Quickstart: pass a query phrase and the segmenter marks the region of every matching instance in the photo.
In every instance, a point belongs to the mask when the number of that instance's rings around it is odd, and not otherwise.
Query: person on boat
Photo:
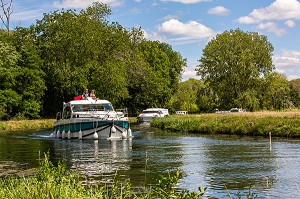
[[[91,92],[89,96],[90,97],[95,100],[97,99],[95,93],[94,89],[93,91],[92,89]]]
[[[82,99],[85,100],[90,96],[87,88],[86,88],[82,95]]]

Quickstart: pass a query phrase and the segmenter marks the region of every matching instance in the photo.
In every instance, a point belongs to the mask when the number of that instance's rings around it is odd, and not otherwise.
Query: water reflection
[[[300,171],[299,167],[300,157],[300,142],[278,139],[273,141],[272,150],[270,150],[268,138],[254,137],[217,136],[193,135],[181,135],[176,132],[170,132],[152,129],[147,126],[137,126],[132,127],[134,139],[130,140],[65,140],[48,137],[49,132],[35,132],[5,135],[1,134],[0,139],[0,161],[14,162],[29,168],[38,166],[38,154],[49,151],[51,160],[55,162],[62,158],[66,160],[67,164],[90,178],[109,182],[116,178],[120,180],[130,179],[133,186],[142,186],[155,183],[160,175],[179,168],[183,171],[183,176],[177,187],[198,191],[198,186],[207,187],[207,195],[211,198],[237,198],[238,192],[245,194],[250,191],[261,198],[300,198]]]
[[[130,160],[130,155],[132,148],[132,140],[68,140],[64,140],[60,142],[55,142],[54,148],[60,149],[57,153],[63,154],[63,156],[67,161],[70,166],[83,174],[89,177],[97,177],[111,174],[116,172],[120,170],[129,170],[130,168],[128,162],[132,160]]]

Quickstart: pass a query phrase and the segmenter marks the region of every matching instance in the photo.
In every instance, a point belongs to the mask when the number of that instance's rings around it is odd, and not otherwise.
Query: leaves
[[[220,98],[222,106],[227,108],[235,105],[234,100],[238,98],[243,92],[247,92],[250,89],[255,89],[261,86],[259,83],[261,78],[269,74],[274,68],[271,57],[272,55],[273,47],[266,37],[257,33],[251,32],[247,33],[238,29],[236,30],[226,31],[221,34],[217,35],[215,39],[211,40],[203,50],[203,54],[199,61],[200,63],[197,67],[197,75],[200,75],[204,80],[209,82],[210,85]]]

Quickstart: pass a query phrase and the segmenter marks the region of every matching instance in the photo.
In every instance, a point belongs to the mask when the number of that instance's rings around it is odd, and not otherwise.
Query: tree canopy
[[[29,115],[34,118],[40,115],[44,117],[53,117],[62,107],[62,103],[71,100],[77,95],[81,95],[84,89],[87,88],[95,90],[97,98],[106,99],[112,102],[115,108],[127,107],[133,113],[152,106],[165,107],[171,97],[178,87],[183,69],[186,65],[186,61],[179,53],[174,51],[170,45],[156,41],[147,41],[143,36],[142,30],[135,28],[128,30],[116,22],[109,22],[107,18],[111,13],[111,9],[105,4],[97,2],[80,12],[73,10],[64,10],[45,13],[43,18],[27,29],[20,27],[13,31],[13,35],[7,35],[0,45],[0,62],[1,78],[0,92],[9,94],[11,98],[0,99],[0,117],[6,115],[25,117]]]
[[[221,106],[229,108],[238,104],[236,99],[242,99],[244,95],[255,97],[255,92],[261,85],[262,78],[272,72],[274,68],[272,61],[272,57],[273,48],[272,44],[268,41],[266,36],[253,32],[244,32],[239,29],[226,31],[218,35],[207,44],[199,61],[201,63],[196,67],[197,74],[205,81],[209,82],[210,86],[220,99]]]

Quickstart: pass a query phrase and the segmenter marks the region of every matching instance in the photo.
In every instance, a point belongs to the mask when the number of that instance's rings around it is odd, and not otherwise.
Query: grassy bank
[[[11,131],[20,130],[37,129],[41,129],[52,128],[55,120],[53,119],[40,119],[38,120],[18,120],[4,121],[0,121],[0,130],[13,130]]]
[[[36,198],[34,199],[55,198],[65,199],[74,198],[94,198],[109,199],[118,198],[122,199],[139,198],[143,199],[162,198],[198,199],[205,193],[205,189],[199,188],[199,192],[192,192],[184,190],[180,191],[176,190],[174,187],[179,181],[181,175],[179,171],[175,171],[164,177],[161,177],[154,186],[144,187],[132,188],[129,180],[125,182],[119,182],[115,180],[113,183],[107,184],[91,181],[72,170],[67,170],[64,165],[60,163],[56,168],[49,160],[49,156],[47,154],[41,164],[41,166],[33,176],[22,177],[18,176],[18,177],[9,176],[5,177],[0,180],[0,198]]]
[[[269,132],[271,132],[272,136],[296,138],[300,137],[300,111],[293,111],[291,112],[256,112],[252,113],[248,112],[242,113],[209,114],[193,115],[173,115],[169,117],[161,118],[156,118],[151,121],[151,126],[163,129],[171,130],[176,131],[197,133],[210,134],[223,134],[259,136],[269,136]]]
[[[16,120],[4,121],[0,121],[0,130],[4,130],[5,131],[9,130],[13,131],[18,130],[40,129],[43,129],[52,128],[55,121],[55,119],[39,119],[37,120]],[[136,117],[130,117],[129,120],[130,123],[136,123],[137,121]]]

